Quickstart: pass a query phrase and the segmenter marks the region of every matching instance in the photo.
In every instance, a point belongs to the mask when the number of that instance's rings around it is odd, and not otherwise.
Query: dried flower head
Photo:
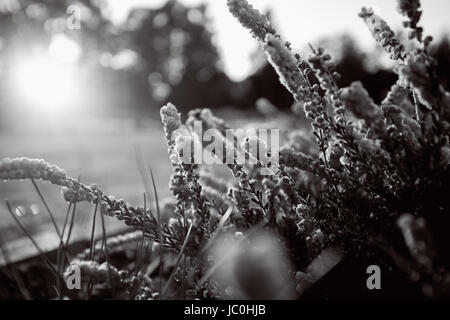
[[[404,16],[408,18],[408,20],[403,22],[405,27],[411,29],[409,36],[410,39],[416,38],[420,42],[422,42],[423,32],[423,28],[418,26],[420,20],[422,15],[421,6],[420,0],[397,0],[398,7],[398,11]]]
[[[279,76],[281,83],[289,90],[296,100],[302,101],[311,93],[304,76],[299,69],[297,60],[289,49],[285,45],[281,39],[271,34],[267,34],[264,44],[264,49],[268,58],[268,60],[274,68]]]
[[[369,8],[369,9],[363,7],[359,15],[364,21],[368,27],[375,39],[391,56],[392,60],[403,60],[405,56],[405,49],[404,47],[395,36],[395,32],[390,28],[387,22],[380,17],[374,13],[373,9]]]
[[[174,143],[172,139],[174,132],[181,127],[181,117],[176,108],[173,104],[170,103],[165,106],[161,108],[160,113],[166,137],[167,143],[168,141],[169,146],[173,147]]]
[[[266,16],[262,14],[250,4],[249,4],[247,0],[227,0],[227,4],[230,12],[236,17],[243,26],[247,28],[252,32],[253,36],[261,41],[265,41],[266,34],[271,34],[276,35],[275,29],[271,26],[270,22]]]

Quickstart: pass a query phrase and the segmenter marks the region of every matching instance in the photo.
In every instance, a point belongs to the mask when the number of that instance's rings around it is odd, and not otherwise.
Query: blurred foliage
[[[104,15],[105,3],[98,1],[12,1],[3,2],[0,8],[0,59],[2,67],[0,75],[2,94],[1,109],[10,111],[20,104],[15,97],[9,96],[11,75],[15,67],[13,62],[19,57],[29,56],[34,57],[47,51],[53,37],[59,34],[63,34],[79,45],[82,55],[77,61],[79,68],[78,83],[81,109],[89,110],[89,114],[133,115],[137,117],[144,114],[150,116],[149,107],[156,111],[168,99],[175,101],[184,101],[189,106],[206,105],[217,106],[218,101],[230,102],[230,88],[231,82],[221,69],[219,56],[207,26],[206,5],[188,8],[176,1],[170,1],[158,9],[133,9],[124,26],[114,26]],[[67,19],[71,17],[66,9],[74,5],[80,10],[80,30],[70,30],[67,26]],[[16,110],[19,116],[27,114]],[[202,94],[192,94],[192,92],[202,92]]]
[[[187,6],[175,0],[170,0],[158,8],[136,8],[131,11],[123,25],[114,25],[105,15],[108,2],[92,0],[70,1],[37,0],[8,0],[0,3],[0,113],[9,115],[13,112],[20,117],[29,114],[13,94],[14,90],[9,80],[15,67],[13,61],[19,57],[46,51],[54,36],[64,34],[80,46],[81,56],[77,61],[78,73],[77,83],[78,97],[76,102],[78,111],[91,115],[130,116],[137,118],[157,116],[156,110],[169,101],[184,106],[182,111],[205,106],[212,108],[231,106],[241,110],[254,110],[258,99],[264,97],[282,111],[291,107],[293,99],[278,81],[278,76],[266,62],[260,51],[252,56],[255,71],[242,81],[234,82],[224,73],[220,56],[215,44],[206,5]],[[335,49],[337,71],[344,75],[339,81],[339,86],[346,86],[359,79],[376,102],[380,102],[397,78],[393,72],[379,64],[379,52],[375,51],[369,56],[362,53],[353,39],[348,34],[321,41],[326,47]],[[438,62],[438,73],[442,84],[448,89],[450,69],[448,37],[433,47],[433,54]],[[80,30],[70,30],[67,26],[68,13],[67,8],[75,4],[80,10]]]
[[[126,25],[131,44],[139,54],[143,62],[143,80],[148,82],[153,101],[161,103],[167,100],[183,102],[189,106],[207,105],[216,106],[221,103],[230,101],[229,89],[231,82],[221,69],[219,54],[212,40],[212,35],[208,28],[209,20],[206,14],[206,5],[189,8],[176,1],[171,0],[159,9],[135,9],[129,14]]]

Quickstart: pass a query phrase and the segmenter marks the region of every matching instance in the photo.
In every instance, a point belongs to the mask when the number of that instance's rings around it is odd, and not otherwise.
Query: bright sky
[[[314,43],[319,38],[345,32],[353,34],[364,49],[368,50],[372,48],[373,40],[358,14],[362,6],[370,6],[375,8],[394,29],[401,25],[402,17],[397,13],[395,0],[303,0],[250,0],[254,7],[262,11],[271,7],[275,25],[284,38],[292,43],[294,48],[302,48],[308,42]],[[247,76],[251,68],[250,53],[255,50],[257,44],[248,32],[244,30],[229,12],[226,5],[226,0],[180,0],[188,6],[206,2],[209,6],[209,14],[213,21],[213,30],[224,64],[225,70],[231,78],[238,80]],[[450,0],[421,0],[424,11],[422,22],[426,33],[438,37],[445,32],[450,32]],[[166,0],[107,0],[111,7],[111,18],[119,23],[124,20],[130,8],[135,6],[156,7],[161,6]]]

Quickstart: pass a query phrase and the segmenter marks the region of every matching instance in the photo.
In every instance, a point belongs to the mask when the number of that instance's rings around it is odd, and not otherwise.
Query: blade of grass
[[[160,261],[160,257],[158,256],[156,256],[147,267],[145,273],[146,275],[151,276],[156,269],[159,268]]]
[[[73,229],[75,216],[77,211],[76,212],[77,206],[77,201],[76,197],[73,205],[73,207],[72,214],[70,223],[69,228],[68,234],[66,240],[66,246],[70,245],[69,244],[72,232]],[[82,181],[81,180],[81,176],[78,177],[78,182]]]
[[[134,146],[135,152],[135,154],[139,172],[142,179],[144,186],[145,192],[150,198],[151,196],[151,182],[148,175],[146,174],[145,163],[144,165],[144,160],[140,147],[137,145]]]
[[[103,214],[100,214],[102,226],[102,234],[104,246],[103,247],[105,254],[105,258],[107,263],[108,269],[108,284],[111,289],[112,286],[111,279],[111,275],[109,258],[109,254],[107,244],[106,230],[104,220]]]
[[[61,275],[65,264],[64,263],[63,254],[64,254],[67,260],[68,263],[70,260],[69,254],[63,245],[63,241],[61,241],[57,252],[57,264],[58,274]],[[66,227],[71,207],[71,203],[69,203],[66,214],[61,235],[62,240],[64,237]],[[61,290],[60,282],[58,278],[57,283],[58,290]]]
[[[215,240],[222,230],[225,223],[228,219],[232,212],[232,207],[228,208],[224,215],[221,218],[215,232],[212,236],[208,241],[206,245],[202,248],[201,253],[203,253],[211,247]]]
[[[69,202],[69,203],[66,213],[64,222],[62,232],[62,237],[64,237],[66,228],[67,227],[68,219],[70,215],[70,211],[72,204],[72,202]]]
[[[91,261],[93,260],[95,253],[95,235],[96,219],[99,203],[101,201],[97,201],[96,205],[95,206],[93,218],[92,223],[91,235],[90,240],[90,254],[89,254]]]
[[[30,240],[38,252],[40,257],[43,261],[49,268],[51,271],[55,276],[59,276],[56,270],[48,259],[45,255],[44,251],[41,249],[35,240],[25,227],[22,224],[19,220],[14,213],[8,200],[5,200],[8,211],[11,215],[15,221],[16,223],[22,231]]]
[[[185,255],[183,254],[189,239],[192,228],[192,224],[190,224],[188,230],[187,234],[184,241],[179,253],[173,270],[167,281],[161,294],[161,298],[163,298],[167,292],[169,288],[170,284],[174,277],[182,258]]]
[[[158,226],[159,239],[160,247],[159,245],[160,257],[160,266],[159,270],[160,284],[160,294],[162,291],[162,277],[164,261],[163,256],[163,238],[162,229],[161,218],[160,209],[157,190],[155,181],[153,173],[151,168],[149,168],[154,193],[156,209],[157,214]]]
[[[44,205],[60,241],[60,244],[58,249],[57,258],[57,265],[58,275],[60,275],[60,259],[61,261],[60,255],[62,250],[65,254],[68,261],[69,259],[64,243],[63,236],[59,229],[53,214],[43,194],[33,178],[32,178],[31,174],[28,173],[30,181],[32,182],[32,184],[40,199]],[[56,280],[58,289],[58,292],[61,292],[60,283],[60,276],[58,276]]]
[[[153,241],[151,238],[147,237],[146,236],[146,241],[144,245],[143,254],[144,254],[143,259],[149,261],[151,261],[152,253],[152,249]],[[144,265],[143,263],[139,271],[142,271],[143,267],[144,269]]]
[[[45,208],[49,215],[52,223],[62,243],[62,238],[61,233],[57,225],[56,221],[52,212],[48,204],[36,183],[33,178],[29,174],[29,179],[30,179],[39,197],[43,203]]]
[[[4,258],[6,266],[10,269],[11,274],[24,300],[32,300],[32,298],[24,283],[22,278],[19,273],[18,273],[14,264],[10,261],[8,253],[0,234],[0,249]]]
[[[89,256],[91,261],[93,261],[95,253],[95,235],[96,219],[98,208],[100,201],[97,201],[95,206],[93,218],[92,223],[91,235],[90,240],[90,251]],[[93,283],[89,282],[86,288],[86,300],[89,300],[89,298],[92,292],[93,287]],[[101,199],[98,197],[99,195],[98,193],[97,195],[97,199]]]
[[[145,231],[142,231],[142,237],[141,241],[137,243],[135,257],[136,255],[136,263],[134,273],[135,276],[141,269],[143,264],[144,256],[144,248],[146,240],[145,237]],[[145,191],[143,195],[144,199],[144,215],[146,214],[147,210],[147,202],[146,195]]]
[[[73,228],[74,224],[74,221],[76,213],[77,206],[77,202],[74,202],[71,215],[69,227],[68,232],[66,239],[66,243],[65,246],[67,247],[69,244],[72,233]]]

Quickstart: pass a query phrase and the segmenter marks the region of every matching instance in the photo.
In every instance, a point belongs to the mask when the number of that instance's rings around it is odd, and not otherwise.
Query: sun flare
[[[80,49],[76,43],[67,39],[64,39],[59,36],[55,36],[49,46],[48,52],[37,56],[31,56],[18,61],[15,71],[15,86],[20,96],[24,101],[32,106],[47,110],[56,111],[64,109],[73,103],[76,96],[76,67],[75,63],[78,57]]]

